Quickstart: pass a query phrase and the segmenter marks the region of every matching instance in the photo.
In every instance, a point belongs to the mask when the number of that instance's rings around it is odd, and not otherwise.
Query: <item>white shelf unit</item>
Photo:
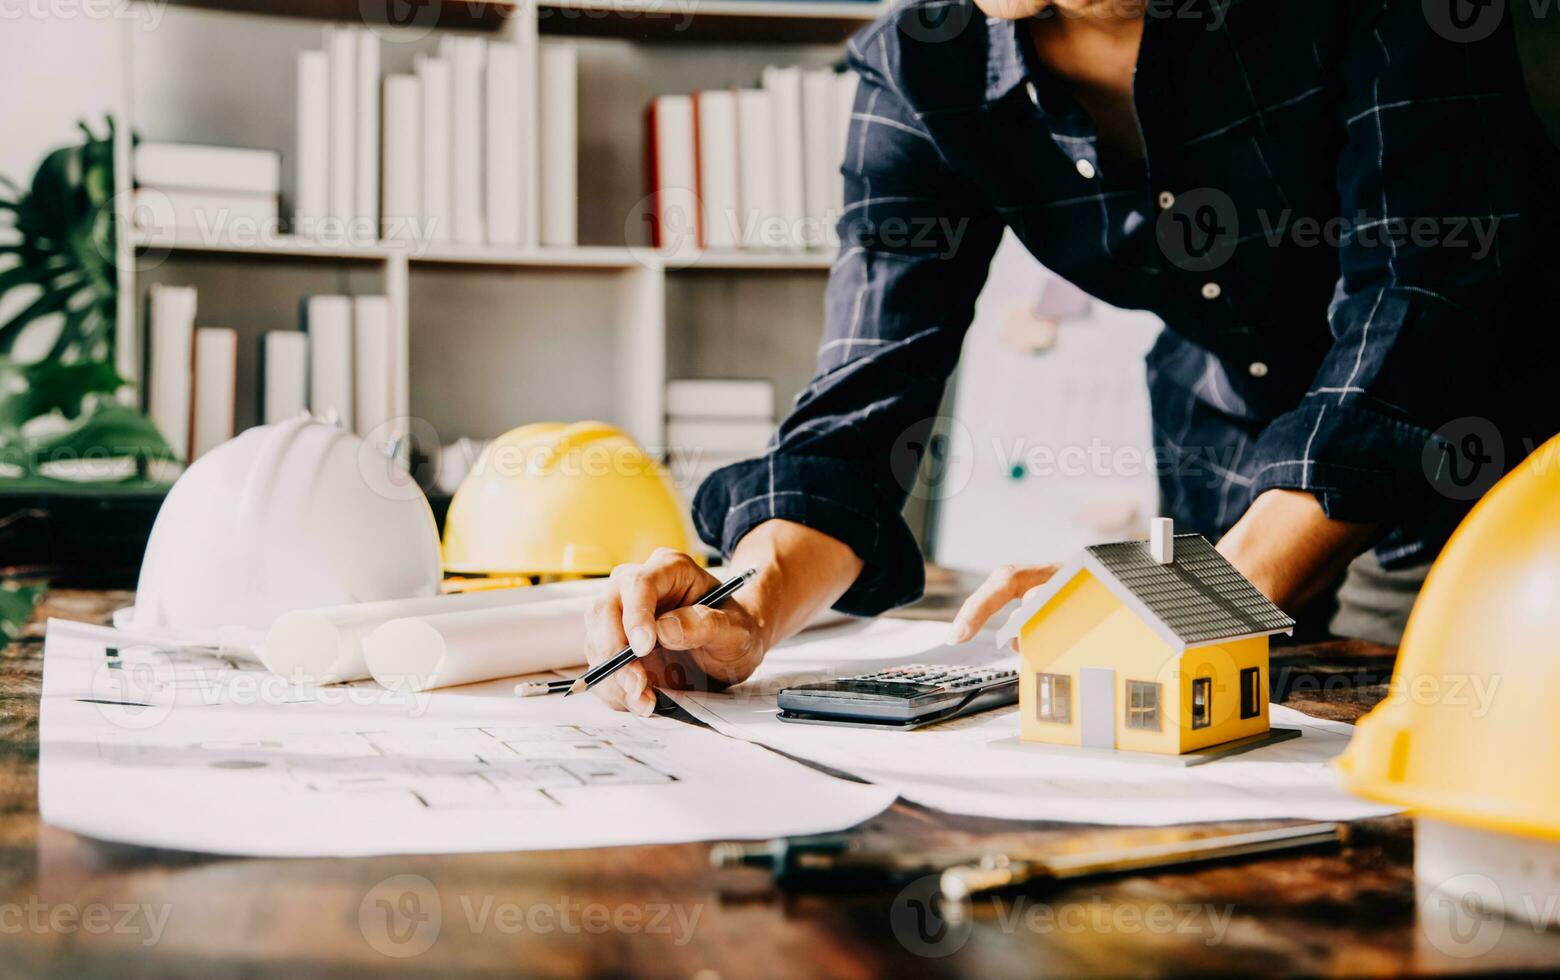
[[[427,423],[443,445],[463,436],[486,438],[526,422],[597,417],[621,426],[653,450],[664,448],[664,388],[669,376],[769,377],[777,386],[777,412],[806,381],[821,325],[823,288],[833,253],[730,251],[670,260],[651,249],[633,215],[645,192],[642,110],[655,95],[754,84],[764,64],[831,65],[844,53],[840,39],[879,13],[878,4],[719,0],[676,6],[660,0],[529,0],[519,3],[444,4],[443,13],[493,39],[512,40],[539,29],[546,43],[570,36],[579,49],[580,246],[566,248],[324,243],[283,233],[255,241],[136,233],[122,219],[120,365],[129,377],[139,376],[145,288],[155,281],[192,283],[199,290],[199,324],[233,326],[241,332],[238,427],[253,423],[253,364],[260,332],[296,328],[300,298],[316,292],[385,293],[397,311],[404,375],[398,390],[401,414]],[[374,3],[282,5],[258,14],[246,0],[175,0],[154,31],[125,27],[128,74],[120,116],[119,200],[130,200],[129,133],[151,139],[280,149],[283,154],[283,214],[289,214],[293,124],[292,72],[296,52],[320,46],[322,19],[373,17]],[[376,26],[385,74],[408,70],[415,52],[435,46],[445,28]],[[685,14],[691,30],[659,21]]]

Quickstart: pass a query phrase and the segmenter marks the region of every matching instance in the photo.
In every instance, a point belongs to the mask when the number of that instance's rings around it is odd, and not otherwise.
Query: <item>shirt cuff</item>
[[[699,488],[693,506],[694,523],[702,540],[729,557],[737,544],[753,527],[770,519],[784,519],[818,530],[846,544],[865,564],[857,580],[833,607],[840,612],[857,616],[872,616],[920,598],[924,587],[924,559],[899,510],[858,466],[832,457],[773,455],[733,464],[715,471]]]
[[[1435,473],[1425,466],[1437,456],[1438,437],[1426,428],[1351,405],[1340,405],[1309,396],[1303,406],[1275,419],[1258,439],[1252,498],[1269,489],[1306,490],[1316,495],[1329,519],[1395,524],[1456,503],[1436,491]]]

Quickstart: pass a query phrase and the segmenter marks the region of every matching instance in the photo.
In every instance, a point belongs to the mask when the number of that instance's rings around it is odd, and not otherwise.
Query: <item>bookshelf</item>
[[[316,292],[384,293],[392,299],[405,374],[399,386],[400,414],[426,422],[443,445],[462,437],[489,438],[524,422],[600,417],[622,427],[655,451],[664,447],[664,388],[671,377],[761,376],[775,383],[779,408],[807,381],[821,324],[823,291],[833,252],[712,251],[673,259],[652,249],[633,213],[645,194],[642,111],[654,95],[754,83],[765,64],[830,65],[843,55],[843,39],[878,15],[880,3],[755,0],[452,0],[412,7],[391,0],[172,0],[153,31],[129,21],[123,31],[129,77],[120,109],[120,200],[130,200],[129,133],[150,139],[280,149],[284,158],[284,213],[290,212],[289,162],[294,130],[291,74],[297,52],[318,46],[324,21],[368,23],[383,41],[383,73],[407,72],[416,53],[433,49],[444,32],[474,32],[505,41],[531,34],[573,39],[579,53],[580,246],[512,247],[318,241],[289,234],[234,239],[137,232],[121,220],[120,368],[131,378],[140,375],[145,293],[152,282],[186,282],[199,291],[199,324],[232,326],[240,332],[241,360],[253,357],[261,332],[295,327],[298,300]],[[238,427],[254,423],[253,369],[240,367]],[[709,342],[709,357],[690,347]],[[412,9],[410,24],[395,17]]]

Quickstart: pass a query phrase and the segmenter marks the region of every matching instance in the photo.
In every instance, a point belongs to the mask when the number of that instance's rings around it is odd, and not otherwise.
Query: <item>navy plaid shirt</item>
[[[1527,98],[1503,4],[1473,6],[1445,0],[1150,0],[1133,89],[1146,160],[1123,164],[1102,153],[1091,118],[1035,57],[1026,24],[987,19],[967,0],[915,0],[899,6],[851,40],[848,65],[861,76],[843,168],[847,187],[816,375],[762,457],[719,470],[699,489],[694,514],[702,538],[727,552],[757,523],[779,517],[815,527],[851,545],[867,568],[837,608],[868,615],[918,597],[923,584],[921,557],[900,514],[1003,227],[1011,228],[1044,265],[1108,304],[1154,312],[1168,325],[1147,360],[1162,510],[1214,539],[1268,488],[1311,490],[1332,518],[1383,522],[1376,553],[1388,567],[1431,559],[1473,499],[1556,428],[1555,364],[1557,161]]]

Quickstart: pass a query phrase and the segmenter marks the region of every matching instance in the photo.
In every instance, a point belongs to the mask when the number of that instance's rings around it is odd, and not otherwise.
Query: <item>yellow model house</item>
[[[1087,547],[1044,585],[1030,591],[999,635],[1003,645],[1017,638],[1021,655],[1021,737],[1023,741],[1178,755],[1240,740],[1256,743],[1268,732],[1269,635],[1293,630],[1294,622],[1268,600],[1199,534],[1175,535],[1169,519],[1156,519],[1150,540],[1113,543]]]

